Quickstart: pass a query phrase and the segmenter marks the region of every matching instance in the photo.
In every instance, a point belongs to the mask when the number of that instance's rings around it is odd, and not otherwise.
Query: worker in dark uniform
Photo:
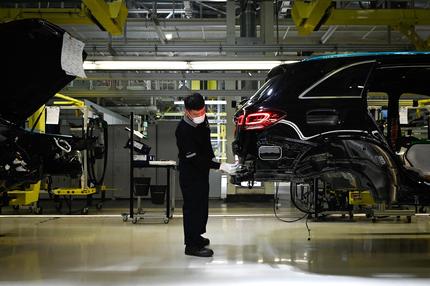
[[[184,102],[185,106],[185,113],[183,118],[178,125],[175,133],[176,137],[179,154],[179,180],[183,198],[183,221],[185,241],[185,254],[202,257],[209,257],[213,256],[213,251],[207,247],[210,243],[209,239],[202,237],[206,230],[206,226],[208,219],[209,177],[209,169],[220,169],[227,172],[231,169],[232,164],[223,163],[221,164],[214,160],[215,156],[211,145],[209,124],[206,115],[205,103],[203,98],[200,94],[196,93],[185,98]]]

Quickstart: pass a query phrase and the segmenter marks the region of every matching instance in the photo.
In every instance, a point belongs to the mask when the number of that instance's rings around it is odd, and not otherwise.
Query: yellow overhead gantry
[[[297,0],[293,2],[292,11],[292,17],[300,35],[308,35],[319,28],[322,25],[369,25],[373,26],[382,25],[388,25],[406,35],[415,46],[417,50],[430,50],[430,36],[427,40],[421,39],[415,31],[415,25],[430,25],[430,9],[344,9],[336,8],[331,0]]]
[[[61,25],[70,24],[81,24],[85,25],[90,24],[96,24],[102,29],[113,35],[122,35],[128,15],[128,10],[125,3],[125,0],[114,0],[110,1],[100,0],[82,0],[81,8],[4,8],[0,9],[0,22],[4,22],[21,19],[32,18],[41,18],[49,21],[55,24]]]

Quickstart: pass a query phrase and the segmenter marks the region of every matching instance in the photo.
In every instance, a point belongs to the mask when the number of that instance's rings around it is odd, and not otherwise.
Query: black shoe
[[[191,247],[187,246],[185,249],[185,254],[187,255],[201,257],[212,257],[214,253],[213,250],[207,248],[201,247]]]
[[[210,240],[207,238],[203,238],[205,237],[200,236],[200,245],[203,247],[210,245]]]

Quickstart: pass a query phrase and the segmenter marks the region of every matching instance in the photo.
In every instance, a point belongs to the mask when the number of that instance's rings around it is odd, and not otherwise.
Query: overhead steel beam
[[[127,99],[125,98],[135,99],[151,97],[171,97],[173,98],[184,97],[188,95],[192,92],[198,92],[204,96],[225,97],[235,96],[240,97],[248,97],[253,95],[257,90],[192,90],[194,91],[186,90],[89,90],[67,89],[62,91],[62,95],[63,94],[76,98],[122,98]]]
[[[130,112],[133,112],[135,114],[143,114],[159,112],[156,106],[109,106],[105,108],[107,108],[110,110],[121,113],[126,114],[130,114]]]
[[[150,14],[153,12],[145,9],[129,9],[128,12],[130,14]],[[161,9],[157,8],[156,13],[159,14],[169,14],[173,13],[173,10],[171,9]],[[185,10],[183,9],[175,9],[174,12],[180,14],[186,13],[185,12]]]
[[[340,52],[363,51],[377,51],[400,50],[411,49],[411,45],[405,44],[342,44],[322,45],[318,43],[312,44],[277,44],[241,45],[230,45],[221,43],[207,44],[192,43],[184,44],[148,45],[148,43],[144,41],[133,41],[129,40],[127,43],[119,42],[113,42],[112,47],[119,49],[124,52],[137,52],[141,53],[145,52],[158,53],[173,53],[178,52],[182,53],[203,52],[210,52],[219,54],[232,52],[233,53],[237,52],[248,53],[279,52],[281,56],[283,52],[296,52],[304,50],[311,51],[335,51]],[[107,52],[105,41],[97,41],[92,42],[87,42],[86,47],[89,53],[94,49],[100,51]]]
[[[197,32],[201,31],[201,26],[205,26],[205,31],[217,32],[225,32],[227,28],[226,21],[224,18],[218,19],[211,18],[207,19],[170,19],[158,18],[159,23],[165,32],[175,32],[175,29],[182,31],[181,27],[186,27],[185,32]],[[152,25],[148,25],[149,21],[147,18],[128,18],[127,23],[127,30],[130,32],[142,32],[142,27],[145,27],[145,32],[156,32]],[[296,29],[295,23],[290,19],[279,19],[279,31],[285,31],[288,27],[290,32],[294,33]],[[86,32],[93,33],[94,29],[90,27],[80,26],[79,30],[84,33]],[[234,17],[231,21],[231,26],[238,30],[239,26],[235,24],[237,21]],[[257,31],[260,31],[260,25],[257,25]],[[369,31],[365,28],[361,28],[362,31]],[[360,28],[360,25],[354,27],[354,29]]]
[[[148,73],[130,72],[96,72],[90,73],[89,71],[86,72],[87,78],[83,79],[77,79],[74,81],[81,80],[87,81],[90,80],[179,80],[246,80],[256,80],[260,81],[265,79],[267,75],[267,72],[255,73],[156,73],[152,72]]]
[[[203,3],[203,1],[199,0],[193,0],[193,2],[195,2],[202,6],[217,12],[221,14],[225,15],[228,14],[224,11],[218,9],[207,4]]]
[[[210,26],[217,26],[225,28],[226,24],[226,18],[188,18],[190,19],[184,18],[168,18],[170,19],[163,18],[159,19],[161,25],[166,26],[179,26],[177,27],[186,26],[203,26],[201,25]],[[148,20],[144,18],[129,18],[127,22],[128,26],[132,26],[138,27],[147,22]],[[279,25],[294,25],[294,22],[290,19],[279,19]],[[235,22],[238,28],[238,18]]]

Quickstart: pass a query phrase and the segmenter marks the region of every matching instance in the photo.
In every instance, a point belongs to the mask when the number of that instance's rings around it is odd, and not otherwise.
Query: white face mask
[[[205,118],[205,114],[202,114],[204,115],[198,117],[192,118],[193,122],[197,124],[200,124],[204,122]]]

